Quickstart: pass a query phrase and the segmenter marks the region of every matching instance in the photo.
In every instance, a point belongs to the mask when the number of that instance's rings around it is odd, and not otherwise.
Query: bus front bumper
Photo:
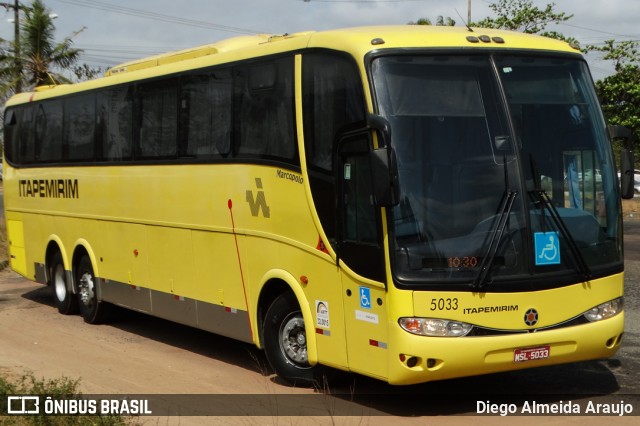
[[[396,340],[392,346],[395,350],[389,352],[390,360],[388,380],[390,384],[406,385],[453,378],[516,370],[611,357],[615,354],[621,345],[624,326],[624,311],[614,317],[600,321],[576,326],[532,333],[496,336],[470,337],[430,337],[415,335],[407,332],[398,326],[393,328],[391,339]]]

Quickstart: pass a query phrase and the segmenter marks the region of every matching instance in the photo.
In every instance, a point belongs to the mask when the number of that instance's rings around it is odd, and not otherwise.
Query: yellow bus
[[[14,96],[6,105],[4,190],[11,266],[17,273],[53,288],[55,305],[62,314],[80,313],[88,324],[104,321],[114,304],[254,344],[262,349],[276,373],[293,384],[312,383],[327,367],[373,377],[394,384],[406,384],[609,357],[620,347],[623,331],[623,266],[620,194],[609,138],[586,64],[580,53],[563,42],[535,36],[485,29],[397,26],[244,37],[119,65],[94,81],[44,88]]]

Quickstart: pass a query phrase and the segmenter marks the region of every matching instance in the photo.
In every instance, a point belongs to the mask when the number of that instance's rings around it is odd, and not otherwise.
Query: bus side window
[[[132,87],[122,87],[105,91],[99,98],[98,104],[99,113],[98,117],[101,124],[101,138],[102,143],[101,152],[101,159],[109,161],[121,161],[131,159],[132,151],[132,115],[133,111],[132,104]]]
[[[95,147],[95,134],[96,120],[95,111],[96,107],[95,102],[95,95],[89,93],[88,95],[76,96],[65,100],[65,138],[67,145],[66,150],[65,159],[72,161],[86,161],[94,159]]]
[[[20,161],[18,157],[18,137],[20,129],[19,124],[21,120],[22,107],[14,107],[16,108],[9,109],[5,111],[4,121],[4,128],[5,156],[7,160],[16,164]]]
[[[19,126],[17,142],[18,146],[16,151],[18,155],[19,163],[24,164],[33,163],[35,160],[35,140],[34,142],[35,133],[33,123],[34,119],[35,105],[29,105],[24,107],[23,106],[23,111]]]
[[[326,51],[322,52],[304,53],[302,61],[303,108],[305,153],[309,172],[309,182],[317,214],[330,243],[335,243],[337,236],[336,214],[337,196],[334,167],[335,143],[341,129],[358,122],[364,122],[365,118],[364,96],[361,82],[357,67],[352,59],[347,56]]]
[[[177,151],[178,97],[178,80],[165,80],[157,83],[145,84],[139,87],[140,110],[139,119],[139,142],[136,157],[147,159],[160,159],[175,158]]]
[[[204,160],[229,155],[231,147],[232,108],[233,85],[232,76],[229,70],[217,70],[210,74],[187,76],[182,79],[180,99],[180,155]]]
[[[274,59],[236,68],[235,85],[235,97],[236,105],[234,129],[236,133],[234,155],[245,156],[271,158],[297,164],[295,130],[294,105],[293,56],[284,58]]]
[[[63,156],[63,140],[62,135],[63,113],[61,100],[41,102],[37,107],[36,118],[36,151],[35,160],[41,162],[58,162],[62,160]]]
[[[376,211],[373,204],[372,174],[369,154],[370,140],[362,135],[359,140],[353,141],[353,145],[358,144],[362,146],[362,152],[349,154],[342,157],[342,174],[343,212],[343,241],[364,244],[371,244],[376,245],[378,232]]]
[[[362,132],[340,138],[338,144],[339,168],[337,176],[340,182],[338,209],[341,215],[338,254],[353,271],[365,277],[379,281],[384,281],[385,276],[384,267],[384,255],[381,244],[381,224],[378,210],[374,204],[373,194],[371,158],[370,154],[372,143],[370,131],[366,130]]]

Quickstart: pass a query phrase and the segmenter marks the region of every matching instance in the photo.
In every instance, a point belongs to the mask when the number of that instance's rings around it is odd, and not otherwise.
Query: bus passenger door
[[[338,194],[338,254],[340,259],[342,284],[344,297],[346,337],[350,371],[377,376],[384,380],[386,375],[388,359],[387,350],[387,328],[385,276],[384,256],[381,229],[380,210],[374,206],[370,158],[371,143],[369,131],[342,138],[339,145],[339,163],[337,168],[339,187]]]

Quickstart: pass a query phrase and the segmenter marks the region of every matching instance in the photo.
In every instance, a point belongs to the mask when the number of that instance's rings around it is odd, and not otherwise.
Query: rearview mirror
[[[632,149],[633,141],[633,133],[627,128],[623,126],[615,125],[609,127],[609,132],[611,139],[621,138],[625,140],[624,146],[621,152],[620,178],[621,188],[621,198],[626,199],[630,199],[634,197],[634,158]]]
[[[378,148],[373,150],[370,155],[370,161],[372,172],[374,201],[377,206],[382,207],[390,207],[399,204],[399,183],[397,162],[395,152],[390,146],[383,148]]]

